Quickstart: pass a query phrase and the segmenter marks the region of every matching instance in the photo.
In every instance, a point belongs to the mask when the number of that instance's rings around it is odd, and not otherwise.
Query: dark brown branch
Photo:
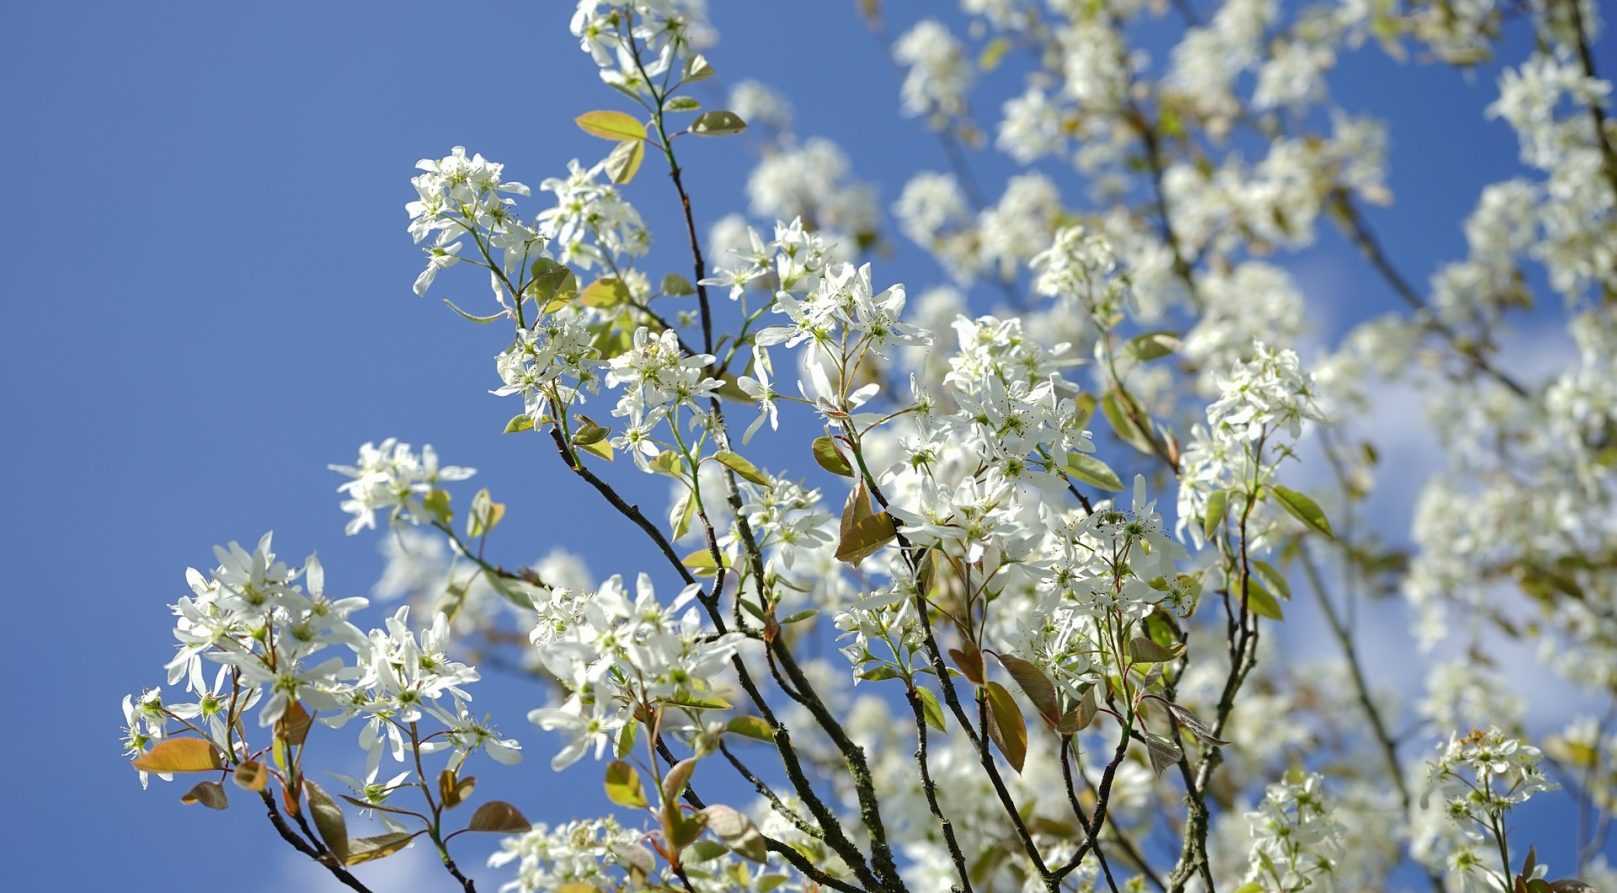
[[[300,836],[287,824],[275,802],[274,797],[267,788],[259,792],[265,806],[269,820],[281,837],[295,849],[322,865],[342,884],[361,893],[372,893],[369,889],[335,860],[329,853],[323,855]]]

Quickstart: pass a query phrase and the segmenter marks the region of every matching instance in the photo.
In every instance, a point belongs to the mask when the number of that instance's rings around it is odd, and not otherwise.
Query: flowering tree
[[[426,253],[418,295],[456,266],[487,274],[491,298],[455,314],[501,331],[494,394],[513,399],[506,436],[536,439],[554,457],[555,486],[595,494],[667,561],[597,582],[565,553],[495,559],[506,505],[460,484],[474,473],[392,439],[366,446],[339,473],[349,535],[385,526],[382,597],[408,599],[375,629],[354,624],[366,599],[329,597],[320,561],[283,562],[266,534],[251,550],[231,542],[173,606],[178,647],[160,687],[125,698],[126,750],[141,778],[198,777],[181,800],[221,810],[232,796],[257,796],[276,835],[350,888],[366,891],[363,863],[430,846],[454,885],[476,889],[455,858],[462,833],[505,834],[493,860],[517,891],[1299,890],[1416,887],[1534,892],[1617,888],[1604,857],[1617,784],[1617,134],[1595,64],[1596,5],[1578,0],[1346,3],[1289,10],[1263,0],[1199,3],[964,0],[972,44],[928,19],[895,40],[904,109],[948,147],[955,170],[915,173],[893,207],[901,233],[933,254],[950,282],[913,300],[865,261],[884,241],[873,196],[834,144],[796,137],[785,100],[754,82],[734,84],[725,110],[703,107],[691,85],[715,77],[701,0],[581,0],[570,26],[617,106],[576,117],[613,148],[532,190],[464,149],[418,165],[407,231]],[[1421,288],[1393,266],[1361,208],[1384,201],[1381,125],[1331,102],[1326,79],[1341,49],[1375,40],[1386,54],[1463,67],[1491,57],[1507,29],[1531,30],[1537,47],[1504,74],[1490,114],[1514,127],[1532,176],[1487,186],[1463,227],[1470,250]],[[533,790],[506,769],[525,748],[470,709],[480,659],[530,673],[551,769],[602,777],[600,809],[556,825],[534,824],[497,793]],[[1297,353],[1308,286],[1268,259],[1307,246],[1321,227],[1338,226],[1409,311],[1370,320],[1307,363]],[[1365,514],[1377,474],[1376,428],[1420,422],[1378,415],[1372,394],[1392,382],[1418,386],[1447,465],[1421,492],[1409,550]],[[1423,646],[1450,645],[1421,690],[1379,692],[1368,683],[1353,616],[1362,603],[1400,592],[1413,606]],[[1533,746],[1490,650],[1504,636],[1538,642],[1543,667],[1608,707]],[[1029,168],[989,201],[971,181],[970,153],[986,149],[968,100],[977,73],[1021,62],[1028,87],[999,114],[991,144],[1022,166],[1065,156],[1081,173],[1082,196]],[[702,140],[748,131],[765,150],[746,182],[752,219],[726,215],[705,233],[680,165],[702,163]],[[1528,305],[1559,304],[1577,351],[1541,382],[1514,372],[1499,348]],[[689,252],[688,274],[643,270],[652,232],[629,200],[644,166],[667,173],[683,214],[668,230]],[[1546,867],[1512,811],[1552,789],[1580,811],[1576,865]],[[1317,611],[1337,653],[1288,657],[1277,642],[1301,613]],[[645,511],[619,490],[633,474],[666,479],[668,510]],[[789,443],[800,463],[770,468],[743,455],[757,436]],[[1170,54],[1154,61],[1130,42],[1161,28],[1180,29]],[[962,289],[989,285],[997,312],[974,316]],[[364,776],[336,776],[357,737]],[[834,640],[833,660],[805,656]]]

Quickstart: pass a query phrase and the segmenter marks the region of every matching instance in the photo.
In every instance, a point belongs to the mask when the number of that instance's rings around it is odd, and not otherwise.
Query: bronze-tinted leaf
[[[139,770],[163,774],[179,772],[209,771],[222,768],[223,764],[218,750],[210,741],[195,737],[166,738],[156,743],[151,749],[132,761],[132,765]]]
[[[984,681],[984,666],[981,653],[971,641],[967,640],[962,642],[963,648],[948,648],[948,653],[966,678],[975,685],[982,685]]]
[[[440,800],[445,808],[452,808],[466,801],[471,795],[476,785],[475,777],[459,777],[455,771],[450,769],[445,769],[439,774],[438,783]]]
[[[1025,762],[1027,747],[1027,731],[1022,712],[1010,692],[997,682],[988,681],[984,687],[987,695],[992,721],[990,725],[991,736],[999,746],[1011,766],[1020,774]]]
[[[404,832],[394,832],[380,835],[353,839],[349,844],[346,864],[354,865],[381,859],[391,855],[407,847],[414,838],[423,832],[408,833]]]
[[[1166,647],[1147,637],[1139,636],[1129,640],[1129,650],[1131,659],[1137,663],[1159,663],[1173,660],[1180,656],[1180,650]]]
[[[291,701],[275,725],[276,735],[290,744],[301,746],[305,742],[312,723],[312,717],[298,701]]]
[[[269,778],[269,770],[260,762],[249,760],[238,765],[233,774],[233,779],[237,785],[247,790],[255,792],[262,791],[265,787]]]
[[[210,781],[205,781],[197,784],[181,797],[181,802],[188,805],[200,804],[212,809],[223,810],[228,807],[228,799],[223,786],[216,782]]]
[[[482,804],[474,813],[468,826],[469,831],[508,832],[523,832],[531,829],[531,824],[515,806],[504,801],[494,800]]]
[[[995,656],[1038,710],[1041,717],[1052,727],[1056,726],[1061,716],[1060,699],[1054,685],[1042,669],[1029,661],[1010,655],[996,652]]]
[[[314,781],[304,778],[303,785],[306,790],[311,815],[321,839],[339,862],[347,864],[349,857],[349,842],[344,815],[339,805]]]

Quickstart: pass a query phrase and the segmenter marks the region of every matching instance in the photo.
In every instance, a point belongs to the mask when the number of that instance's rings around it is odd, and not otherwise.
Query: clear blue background
[[[158,682],[170,649],[168,602],[183,592],[182,568],[209,563],[209,545],[274,529],[283,555],[323,554],[331,590],[364,593],[379,569],[372,537],[345,539],[327,462],[347,461],[360,441],[390,436],[436,444],[448,461],[472,465],[513,511],[497,540],[502,560],[518,564],[561,544],[581,548],[596,575],[656,567],[649,550],[559,466],[537,438],[498,435],[514,404],[487,395],[500,335],[462,323],[438,303],[409,293],[420,257],[403,230],[413,161],[460,144],[507,163],[507,176],[536,185],[575,156],[593,162],[606,147],[576,131],[570,118],[588,108],[621,106],[565,31],[572,4],[563,2],[5,3],[0,31],[1,169],[13,171],[0,236],[6,253],[0,339],[0,468],[5,469],[4,557],[9,572],[3,629],[6,882],[15,890],[278,890],[322,878],[272,839],[259,811],[242,797],[226,815],[178,806],[174,785],[143,793],[118,753],[120,696]],[[704,98],[743,78],[760,78],[794,99],[798,132],[836,139],[890,205],[910,170],[946,166],[933,138],[898,114],[898,75],[848,0],[807,4],[713,0],[721,42],[710,54],[721,75]],[[1481,185],[1517,171],[1513,135],[1479,111],[1494,95],[1495,68],[1467,79],[1444,67],[1390,64],[1374,49],[1349,55],[1332,83],[1341,102],[1389,120],[1396,208],[1372,214],[1395,258],[1421,283],[1439,260],[1463,254],[1460,221]],[[486,784],[543,820],[581,814],[600,801],[593,775],[556,778],[544,767],[553,744],[520,719],[535,693],[497,677],[479,687],[479,707],[494,710],[531,751],[524,770],[481,769]],[[1315,300],[1315,332],[1326,339],[1393,300],[1331,233],[1291,263]],[[736,173],[751,163],[748,141],[691,143],[684,151],[702,226],[745,203]],[[630,192],[661,242],[649,270],[687,270],[669,187],[652,161]],[[913,248],[897,243],[876,277],[919,289],[938,281],[937,269]],[[977,101],[985,123],[1017,81],[1015,64],[989,78]],[[1539,852],[1566,861],[1556,845],[1571,811],[1542,812]],[[480,277],[457,269],[444,293],[484,301]],[[934,4],[891,2],[889,29],[899,31]],[[1009,169],[987,153],[973,162],[993,195]],[[360,874],[430,870],[430,859],[402,858]],[[1394,619],[1371,653],[1407,650]],[[1074,205],[1082,195],[1072,176],[1054,167]],[[661,484],[636,491],[662,506]]]

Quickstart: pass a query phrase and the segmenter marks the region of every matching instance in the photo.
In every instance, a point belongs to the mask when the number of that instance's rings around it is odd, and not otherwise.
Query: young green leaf
[[[1334,534],[1327,518],[1317,503],[1304,493],[1276,484],[1270,484],[1269,489],[1283,508],[1296,519],[1308,527],[1333,539]]]
[[[812,443],[813,456],[817,464],[822,468],[834,474],[851,478],[854,474],[852,466],[842,455],[835,442],[831,437],[825,436],[815,437]]]
[[[630,295],[627,286],[617,277],[605,277],[590,284],[579,294],[579,302],[586,306],[601,309],[611,309],[629,301]]]
[[[921,686],[916,686],[916,693],[921,703],[923,716],[927,725],[931,726],[940,732],[947,732],[947,725],[945,715],[936,697],[928,688]]]
[[[588,134],[604,139],[615,141],[636,140],[644,140],[646,135],[645,126],[640,120],[622,112],[607,110],[599,110],[585,113],[575,118],[575,123]]]
[[[1203,533],[1206,540],[1211,542],[1215,539],[1227,510],[1229,491],[1221,489],[1210,494],[1204,509],[1203,520]]]
[[[773,743],[775,735],[775,730],[768,722],[758,716],[737,716],[729,720],[726,724],[726,731],[767,743]]]
[[[1246,603],[1247,609],[1256,615],[1278,621],[1284,619],[1283,611],[1277,599],[1258,583],[1256,579],[1248,578],[1246,588]]]
[[[622,760],[615,760],[607,765],[604,781],[604,786],[607,797],[613,804],[634,809],[645,808],[649,805],[637,770],[630,764]]]
[[[1079,452],[1068,452],[1065,463],[1061,467],[1068,475],[1090,485],[1106,491],[1120,491],[1124,489],[1124,485],[1114,470],[1101,460],[1093,455]]]
[[[771,482],[769,477],[749,461],[738,454],[728,451],[721,451],[713,455],[715,459],[746,480],[761,486],[769,486]]]
[[[713,110],[701,114],[690,127],[690,132],[698,135],[711,136],[729,135],[742,132],[747,124],[735,113],[725,110]]]
[[[614,148],[605,161],[605,169],[614,183],[622,185],[632,181],[639,169],[644,158],[645,142],[640,139],[622,141]]]

